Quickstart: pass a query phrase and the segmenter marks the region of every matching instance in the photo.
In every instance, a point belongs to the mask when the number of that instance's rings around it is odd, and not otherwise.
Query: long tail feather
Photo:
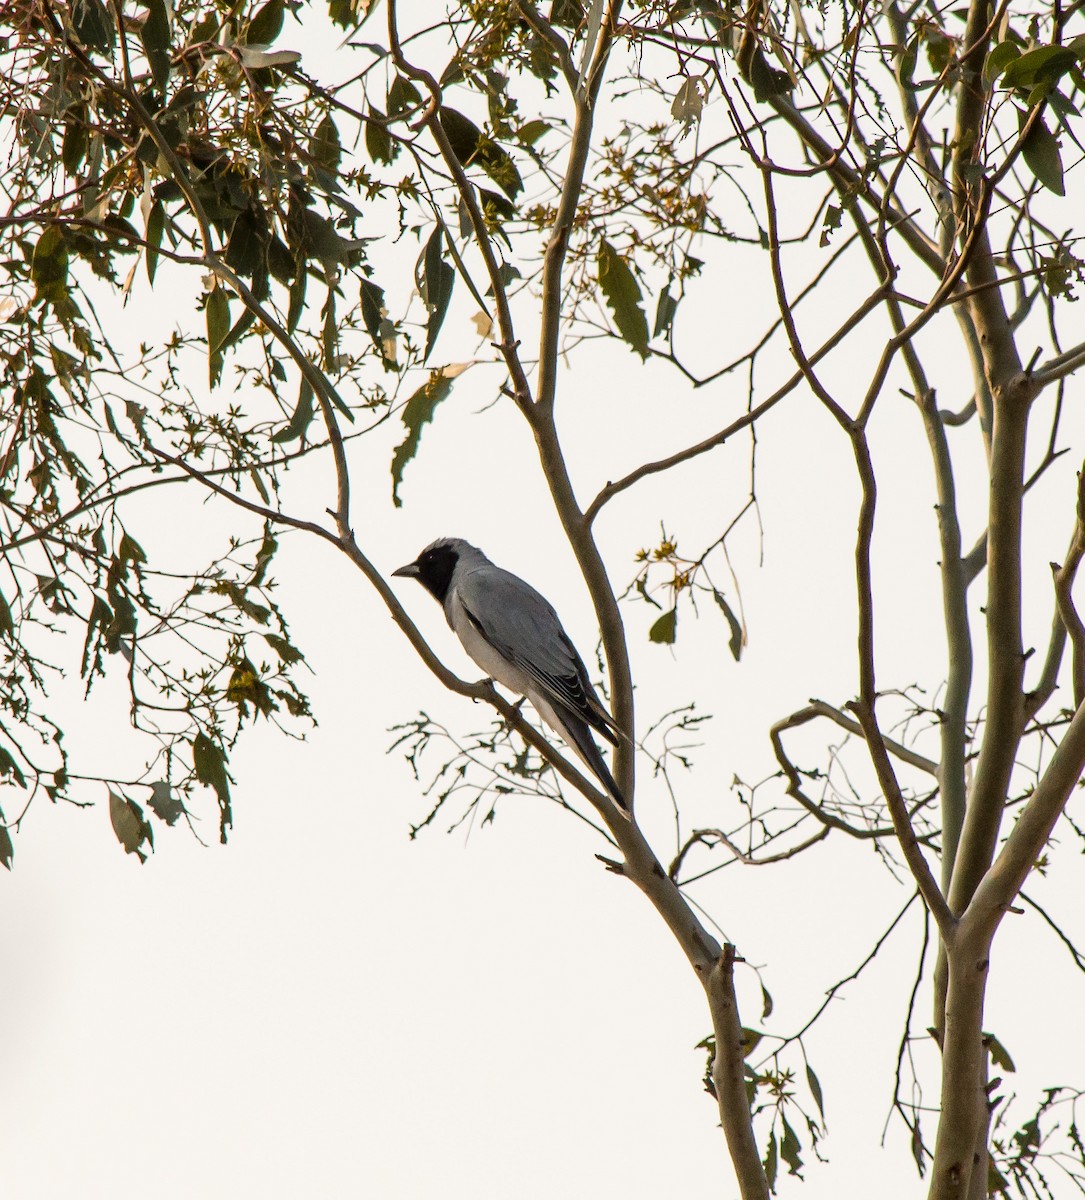
[[[561,731],[589,768],[594,773],[623,815],[630,816],[629,807],[592,736],[587,724],[578,718],[562,722]]]

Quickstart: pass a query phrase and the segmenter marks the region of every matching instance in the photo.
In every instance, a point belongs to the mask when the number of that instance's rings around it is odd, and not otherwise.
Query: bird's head
[[[432,543],[420,553],[416,560],[392,572],[393,576],[417,579],[439,602],[443,603],[451,583],[456,567],[464,553],[475,549],[459,538],[441,538]]]

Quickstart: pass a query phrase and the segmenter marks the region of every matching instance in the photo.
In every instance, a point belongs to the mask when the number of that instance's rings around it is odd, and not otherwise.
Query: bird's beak
[[[401,567],[393,571],[392,575],[396,577],[402,577],[418,579],[420,575],[419,567],[416,562],[412,562]]]

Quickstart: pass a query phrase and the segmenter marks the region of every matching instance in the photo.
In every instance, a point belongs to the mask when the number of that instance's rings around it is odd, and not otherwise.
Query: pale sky
[[[648,904],[592,857],[609,849],[589,829],[536,798],[505,797],[492,827],[435,825],[412,844],[407,832],[429,809],[387,730],[422,709],[462,733],[489,721],[489,713],[441,690],[385,616],[363,579],[323,545],[288,537],[274,573],[296,642],[307,655],[318,727],[303,744],[258,727],[234,755],[234,827],[228,848],[217,846],[214,803],[203,796],[203,847],[183,828],[155,828],[156,852],[143,867],[117,844],[104,802],[85,812],[36,801],[15,842],[15,871],[2,877],[0,1024],[8,1042],[0,1094],[4,1195],[19,1200],[227,1197],[537,1198],[561,1195],[705,1198],[736,1195],[714,1104],[701,1087],[708,1014],[693,974]],[[751,639],[740,664],[732,661],[719,613],[682,614],[675,650],[647,643],[654,609],[626,606],[642,725],[691,698],[710,714],[694,773],[680,781],[692,824],[729,826],[738,819],[731,778],[755,783],[773,772],[767,727],[814,696],[842,704],[855,693],[852,573],[855,494],[849,449],[811,399],[799,395],[765,420],[758,463],[765,564],[752,521],[732,542]],[[403,431],[395,421],[352,451],[358,541],[387,575],[439,534],[464,536],[549,596],[588,661],[595,643],[590,607],[538,476],[530,437],[506,401],[487,409],[501,373],[482,366],[461,377],[404,476],[404,509],[391,509],[388,460]],[[768,1030],[791,1033],[815,1010],[828,986],[853,970],[908,897],[868,847],[835,837],[788,866],[720,871],[691,892],[762,974],[776,1005]],[[888,1118],[895,1054],[922,933],[915,907],[872,967],[835,1002],[805,1044],[826,1096],[828,1167],[805,1152],[808,1200],[871,1195],[896,1200],[921,1194],[902,1124]],[[671,373],[611,344],[574,357],[563,373],[560,412],[581,499],[634,464],[720,427],[743,409],[742,381],[730,378],[696,393]],[[910,404],[892,395],[873,431],[883,499],[874,560],[884,603],[879,665],[886,686],[941,682],[937,549],[927,453]],[[1032,914],[1008,919],[996,945],[987,1023],[1018,1061],[1008,1087],[1030,1099],[1041,1086],[1085,1081],[1077,971]],[[748,491],[748,442],[739,439],[670,479],[656,479],[612,505],[597,527],[613,582],[623,586],[662,520],[690,552],[722,529]],[[1031,529],[1026,644],[1044,647],[1050,618],[1048,561],[1062,556],[1072,517],[1074,463],[1063,462],[1038,489]],[[235,528],[236,513],[178,492],[126,510],[141,542],[165,538],[177,554]],[[712,347],[765,307],[770,285],[761,255],[734,253],[742,290],[706,290],[683,335]],[[123,688],[110,682],[82,706],[72,685],[70,741],[109,760],[130,750]],[[1054,877],[1028,884],[1080,937],[1080,845],[1070,838],[1053,850]],[[397,591],[442,658],[470,679],[477,676],[423,589],[398,579]],[[670,802],[642,767],[637,813],[665,863],[675,851]],[[478,351],[462,294],[450,313],[436,358],[463,362]],[[305,515],[320,515],[333,498],[326,475],[299,470],[287,498]],[[751,970],[738,975],[745,1024],[761,1028],[760,986]],[[962,504],[975,537],[985,487],[973,471]],[[824,376],[846,394],[855,364],[833,360]],[[917,1031],[927,1023],[928,989],[921,992]],[[948,366],[949,383],[968,388],[963,370]],[[781,1170],[780,1195],[800,1194]],[[968,395],[939,397],[955,409]]]

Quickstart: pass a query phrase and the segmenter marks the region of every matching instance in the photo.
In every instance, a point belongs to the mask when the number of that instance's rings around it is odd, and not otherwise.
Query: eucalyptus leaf
[[[606,239],[600,239],[597,263],[600,287],[613,314],[615,323],[623,339],[644,359],[648,356],[648,327],[642,304],[642,293],[636,278],[628,264],[613,248]]]

